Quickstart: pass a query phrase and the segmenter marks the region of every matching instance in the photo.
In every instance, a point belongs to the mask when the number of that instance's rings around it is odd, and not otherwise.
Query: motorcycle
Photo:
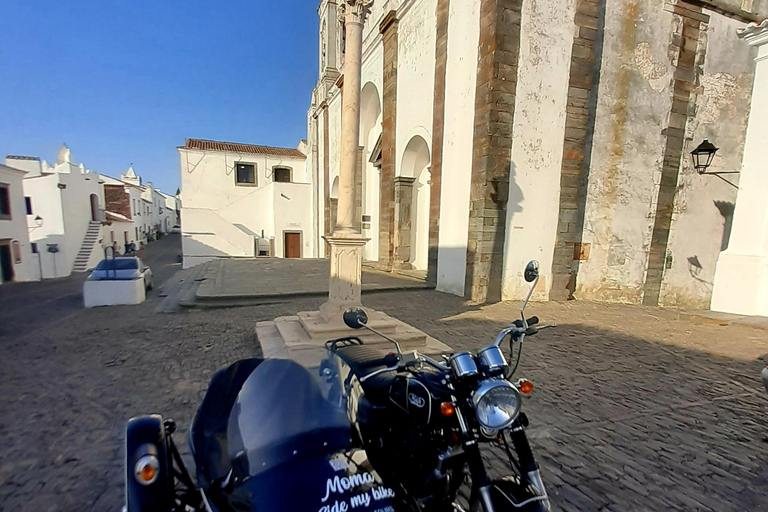
[[[525,309],[539,279],[538,262],[528,263],[523,276],[532,286],[521,310],[521,318],[500,332],[494,343],[476,353],[458,352],[440,362],[415,352],[403,352],[398,342],[368,325],[367,313],[361,308],[348,308],[343,320],[351,329],[366,329],[393,343],[396,351],[385,354],[352,336],[327,341],[327,356],[318,368],[309,369],[287,359],[251,359],[238,362],[214,376],[189,432],[196,472],[196,482],[191,476],[172,437],[177,425],[155,414],[129,420],[126,433],[126,512],[237,511],[402,512],[463,511],[458,491],[470,481],[469,506],[471,512],[550,511],[550,504],[540,472],[525,433],[529,418],[521,411],[522,397],[531,393],[533,385],[525,379],[511,382],[520,360],[524,340],[549,326],[538,324],[538,317],[525,318]],[[480,448],[492,443],[505,449],[511,474],[494,480],[488,475]],[[507,338],[514,365],[511,369],[501,348]]]

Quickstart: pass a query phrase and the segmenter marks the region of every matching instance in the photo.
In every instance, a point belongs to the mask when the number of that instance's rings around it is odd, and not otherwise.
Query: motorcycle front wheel
[[[492,481],[491,495],[495,512],[547,512],[548,509],[544,507],[542,501],[535,499],[538,496],[534,494],[528,488],[522,485],[515,476]],[[479,496],[475,495],[470,499],[470,512],[484,512]]]

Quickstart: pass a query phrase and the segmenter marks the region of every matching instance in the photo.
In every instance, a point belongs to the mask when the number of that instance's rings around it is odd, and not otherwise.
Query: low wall
[[[102,306],[123,305],[133,305],[142,303],[146,298],[146,292],[143,278],[128,280],[85,281],[83,290],[84,306],[87,308]]]

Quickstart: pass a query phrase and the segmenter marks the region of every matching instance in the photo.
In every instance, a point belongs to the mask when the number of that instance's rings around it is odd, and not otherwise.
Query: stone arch
[[[362,148],[362,197],[360,198],[361,212],[369,220],[361,225],[363,233],[370,240],[363,249],[363,256],[365,260],[373,261],[378,259],[380,182],[379,170],[371,160],[372,153],[381,134],[382,109],[380,92],[373,82],[369,81],[362,87],[361,96],[360,144]]]
[[[429,167],[431,159],[431,152],[428,144],[422,136],[416,135],[410,139],[403,153],[400,176],[396,180],[396,199],[399,211],[401,233],[399,241],[404,250],[400,254],[400,260],[416,270],[427,270],[428,261],[430,198],[430,176]]]

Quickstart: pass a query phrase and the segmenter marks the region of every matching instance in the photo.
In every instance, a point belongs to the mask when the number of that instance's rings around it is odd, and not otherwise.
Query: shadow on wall
[[[714,203],[719,212],[723,216],[724,222],[723,232],[721,246],[721,251],[725,251],[728,247],[731,233],[735,208],[735,204],[727,201],[716,201]]]

